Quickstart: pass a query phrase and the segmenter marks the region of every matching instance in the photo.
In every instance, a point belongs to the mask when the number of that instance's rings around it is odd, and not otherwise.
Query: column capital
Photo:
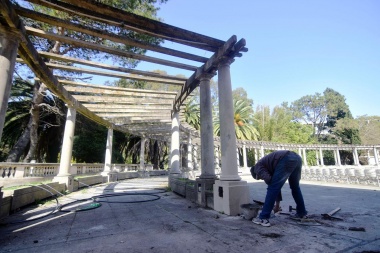
[[[199,78],[199,79],[201,82],[204,81],[210,81],[212,77],[214,77],[216,75],[216,71],[211,72],[213,73],[202,73]]]
[[[235,60],[233,58],[225,57],[223,58],[221,58],[223,59],[219,62],[218,67],[225,66],[230,66]]]

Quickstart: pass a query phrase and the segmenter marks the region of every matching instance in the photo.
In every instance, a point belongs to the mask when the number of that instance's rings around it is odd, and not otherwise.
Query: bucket
[[[243,215],[244,219],[250,220],[257,217],[259,210],[261,207],[261,205],[254,203],[252,204],[243,204],[240,206],[243,212]]]

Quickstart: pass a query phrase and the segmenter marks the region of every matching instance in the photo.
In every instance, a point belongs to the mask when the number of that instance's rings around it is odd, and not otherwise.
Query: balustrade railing
[[[13,179],[17,179],[35,177],[44,177],[48,178],[58,175],[59,169],[59,163],[0,163],[0,180]],[[72,164],[69,172],[73,175],[90,175],[97,174],[101,173],[104,169],[104,164]],[[112,166],[113,170],[119,172],[138,171],[140,168],[140,164],[113,164]],[[148,171],[152,166],[147,164],[145,166]]]

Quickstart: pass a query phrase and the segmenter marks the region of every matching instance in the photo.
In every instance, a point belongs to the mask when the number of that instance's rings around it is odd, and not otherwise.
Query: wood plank
[[[181,81],[179,81],[162,79],[149,77],[140,76],[127,74],[111,72],[101,71],[90,69],[75,67],[56,64],[50,63],[46,63],[47,66],[54,69],[58,69],[67,71],[83,73],[97,75],[104,76],[121,78],[133,80],[145,81],[149,82],[166,84],[171,85],[176,85],[181,86],[185,83]]]
[[[140,33],[165,39],[171,41],[189,46],[214,52],[218,49],[218,47],[223,45],[224,41],[220,40],[172,26],[166,24],[161,22],[146,18],[127,12],[113,8],[117,12],[118,15],[111,10],[106,13],[104,12],[111,7],[105,4],[103,8],[89,3],[84,3],[84,1],[64,1],[70,3],[65,3],[61,1],[49,0],[26,0],[29,2],[34,3],[54,9],[66,12],[73,15],[85,17],[108,24],[120,27]],[[139,24],[139,20],[143,21],[143,24]],[[147,27],[151,23],[154,27]],[[83,2],[86,6],[82,6]],[[92,10],[91,14],[88,10]]]
[[[150,119],[148,120],[140,118],[134,118],[128,119],[130,118],[121,117],[123,118],[107,118],[107,119],[115,124],[123,124],[140,123],[149,123],[153,121],[155,122],[164,123],[168,123],[172,121],[170,120],[160,119],[156,119],[152,120]]]
[[[132,98],[116,97],[96,96],[95,96],[73,95],[73,97],[79,101],[84,102],[94,102],[109,103],[120,104],[124,104],[155,105],[172,105],[173,101],[170,99],[144,99]]]
[[[37,29],[30,27],[26,27],[26,30],[29,35],[31,35],[44,38],[69,44],[78,47],[82,47],[100,51],[129,58],[140,60],[163,65],[192,71],[197,70],[195,66],[179,63],[162,59],[133,53],[117,49],[111,48],[97,44],[83,41],[64,36],[59,35],[43,31],[44,30]]]
[[[120,113],[118,114],[122,113],[128,116],[140,116],[138,115],[146,116],[165,115],[169,115],[170,117],[170,110],[133,110],[109,109],[103,109],[105,110],[98,109],[94,109],[91,111],[95,113],[98,115],[101,113],[111,113],[109,114],[115,113],[113,114]]]
[[[91,87],[100,89],[105,90],[114,90],[125,91],[142,93],[153,94],[175,95],[177,95],[177,92],[166,91],[156,90],[136,89],[119,87],[102,85],[93,84],[89,84],[80,82],[75,82],[67,80],[59,79],[58,81],[61,83],[68,85],[80,86],[87,87]]]
[[[173,100],[175,97],[175,95],[155,94],[151,94],[135,92],[122,91],[110,90],[101,89],[90,87],[78,87],[66,86],[65,89],[70,92],[75,92],[77,95],[78,93],[85,94],[96,94],[113,95],[130,97],[141,98],[164,98]]]
[[[95,113],[99,116],[104,118],[119,117],[135,118],[148,119],[165,119],[163,118],[170,119],[171,117],[171,112],[169,111],[158,113],[138,113],[118,112],[107,112]]]
[[[22,16],[53,25],[80,32],[84,33],[100,38],[136,47],[177,57],[194,61],[205,63],[208,58],[184,52],[150,44],[146,43],[123,36],[117,35],[104,30],[100,30],[74,23],[54,17],[41,13],[37,12],[24,8],[15,6],[15,8],[17,13]]]
[[[93,67],[115,71],[126,73],[136,74],[137,75],[148,76],[166,79],[172,80],[183,81],[185,82],[188,79],[186,78],[169,75],[166,75],[158,73],[146,71],[142,71],[134,69],[126,68],[117,66],[109,65],[91,61],[65,56],[60,55],[48,52],[38,51],[38,53],[42,56],[47,58],[52,59],[69,62],[76,63]]]
[[[91,110],[91,111],[95,109],[96,111],[98,108],[113,109],[123,109],[134,110],[132,109],[141,110],[148,110],[146,111],[153,110],[171,110],[172,108],[172,104],[168,105],[156,105],[152,106],[146,105],[123,104],[119,104],[101,103],[92,103],[94,104],[83,103],[83,105]]]

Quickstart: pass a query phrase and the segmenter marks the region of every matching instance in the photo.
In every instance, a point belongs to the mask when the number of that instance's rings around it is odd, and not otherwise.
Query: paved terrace
[[[96,195],[114,193],[130,193],[126,195],[99,198],[101,206],[97,209],[88,202],[78,202],[82,209],[94,207],[94,209],[76,212],[58,212],[37,220],[12,224],[54,210],[55,202],[50,202],[38,207],[21,210],[1,222],[6,225],[0,226],[0,252],[145,252],[261,252],[380,252],[380,200],[379,186],[349,185],[302,181],[302,189],[309,214],[317,220],[320,226],[300,225],[283,214],[271,219],[272,226],[268,228],[256,225],[240,216],[228,216],[209,209],[203,209],[174,193],[165,191],[168,181],[167,177],[150,177],[152,178],[134,179],[94,187],[90,189],[72,193],[66,197],[58,198],[61,204],[72,202],[76,199],[83,199]],[[264,200],[266,188],[264,182],[254,180],[247,176],[243,176],[243,180],[247,180],[250,188],[251,199]],[[288,186],[283,187],[283,198],[282,206],[285,212],[290,205],[294,205]],[[333,216],[342,217],[343,221],[322,220],[321,215],[338,207],[342,209]],[[76,206],[72,204],[61,209],[68,211]],[[358,228],[366,231],[353,231],[349,228]],[[134,203],[122,203],[132,201],[146,201]]]

